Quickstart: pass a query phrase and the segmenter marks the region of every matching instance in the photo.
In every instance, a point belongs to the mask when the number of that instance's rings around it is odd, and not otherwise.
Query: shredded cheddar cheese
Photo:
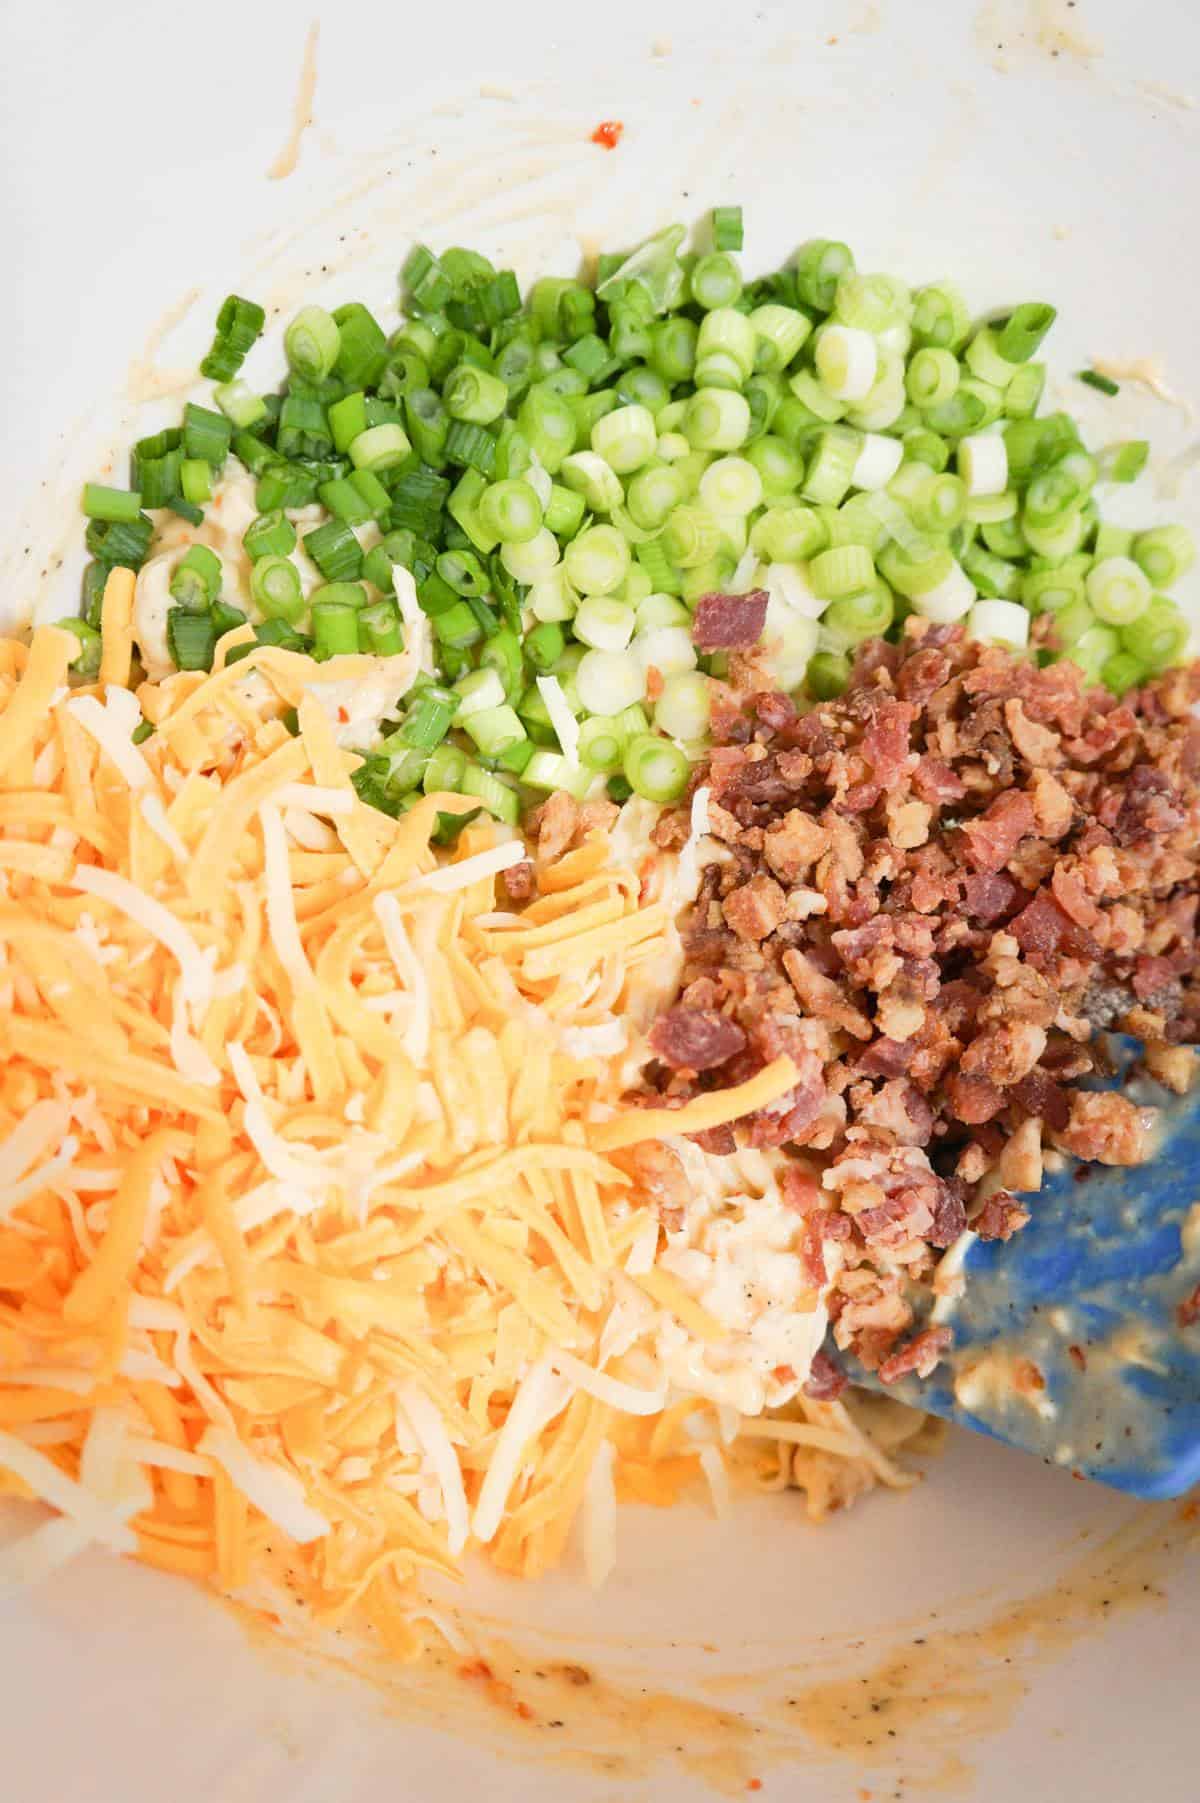
[[[94,1540],[231,1591],[263,1579],[269,1544],[318,1619],[358,1612],[391,1644],[410,1646],[420,1572],[453,1572],[472,1543],[507,1571],[536,1574],[559,1558],[578,1508],[589,1510],[588,1566],[595,1576],[610,1562],[598,1535],[618,1489],[666,1499],[704,1463],[677,1425],[648,1456],[640,1427],[665,1418],[666,1388],[607,1325],[632,1304],[711,1340],[721,1325],[653,1260],[656,1215],[609,1153],[664,1130],[659,1111],[623,1110],[603,1047],[625,1047],[621,1011],[631,971],[666,948],[672,916],[596,834],[557,864],[518,921],[496,908],[495,876],[526,852],[492,828],[467,827],[453,861],[440,864],[428,841],[437,813],[473,807],[460,796],[432,795],[394,822],[360,804],[304,659],[263,647],[238,664],[124,691],[131,582],[116,570],[104,594],[105,665],[96,688],[66,691],[70,638],[50,628],[0,661],[0,1477],[0,1489],[43,1499],[60,1514],[22,1543],[26,1570],[49,1569]],[[735,1117],[784,1093],[791,1073],[782,1059],[750,1084],[669,1115],[671,1132]],[[297,708],[294,738],[278,716]]]

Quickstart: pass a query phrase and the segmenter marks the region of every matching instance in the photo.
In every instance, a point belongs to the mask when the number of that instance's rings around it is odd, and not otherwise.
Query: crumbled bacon
[[[516,864],[510,866],[501,873],[501,882],[509,900],[518,903],[526,902],[534,895],[536,886],[534,866],[530,860],[524,860]]]
[[[758,643],[765,626],[768,597],[766,590],[755,590],[743,595],[710,594],[700,597],[694,611],[692,625],[693,642],[703,652],[727,649],[746,649]]]
[[[747,1045],[747,1035],[735,1021],[711,1008],[679,1006],[658,1017],[649,1034],[650,1049],[665,1063],[674,1069],[690,1069],[697,1072],[711,1070],[725,1063]]]
[[[998,1240],[1007,1241],[1014,1233],[1027,1224],[1030,1214],[1007,1190],[998,1190],[988,1197],[970,1225],[982,1240]]]
[[[886,1384],[894,1383],[905,1375],[914,1374],[922,1378],[929,1376],[953,1340],[950,1328],[938,1326],[920,1332],[880,1364],[878,1370],[879,1379]]]
[[[813,1401],[830,1402],[836,1400],[847,1387],[848,1380],[843,1370],[823,1351],[818,1350],[813,1358],[808,1379],[803,1387],[803,1394]]]
[[[764,688],[761,656],[731,658],[729,683],[713,685],[713,753],[692,782],[709,786],[709,827],[723,854],[703,870],[697,902],[681,923],[685,959],[679,999],[651,1031],[647,1098],[661,1106],[746,1080],[784,1051],[798,1064],[791,1093],[736,1123],[693,1138],[715,1155],[746,1145],[805,1148],[805,1161],[788,1160],[782,1191],[808,1275],[823,1287],[836,1342],[886,1378],[932,1369],[947,1342],[939,1330],[916,1333],[913,1304],[968,1220],[981,1238],[1006,1240],[1030,1218],[1017,1194],[1040,1185],[1045,1140],[1081,1158],[1124,1164],[1145,1156],[1150,1115],[1116,1093],[1079,1090],[1078,1079],[1104,1067],[1096,1029],[1113,1024],[1141,1035],[1161,1070],[1186,1083],[1192,1062],[1182,1046],[1200,1038],[1197,932],[1200,865],[1200,665],[1171,673],[1118,704],[1066,662],[1045,667],[910,618],[902,645],[860,647],[846,694],[807,711]],[[765,597],[706,596],[697,608],[698,644],[746,649]],[[677,851],[688,835],[688,803],[655,828],[656,844]],[[674,1209],[675,1171],[651,1173],[660,1205]],[[546,804],[542,834],[562,831]]]

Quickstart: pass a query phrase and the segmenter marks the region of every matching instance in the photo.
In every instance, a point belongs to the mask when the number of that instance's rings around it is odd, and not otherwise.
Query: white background
[[[66,611],[75,565],[45,587],[40,573],[81,536],[73,512],[78,483],[133,428],[126,376],[157,322],[195,286],[202,297],[154,352],[161,371],[193,366],[229,287],[285,307],[307,292],[334,302],[362,294],[387,317],[402,252],[414,235],[471,242],[529,273],[578,260],[581,242],[625,243],[657,225],[739,199],[747,209],[747,267],[765,266],[814,234],[846,237],[861,261],[917,280],[955,274],[977,307],[1045,297],[1061,308],[1049,356],[1064,379],[1093,356],[1159,356],[1177,391],[1200,399],[1200,237],[1196,229],[1200,134],[1200,25],[1188,4],[1048,0],[762,5],[615,0],[590,10],[558,4],[340,7],[323,21],[316,112],[296,176],[273,184],[263,174],[285,138],[308,17],[286,4],[98,8],[52,2],[7,7],[0,22],[0,347],[0,621]],[[473,1783],[493,1797],[609,1803],[652,1794],[649,1786],[498,1763],[471,1738],[397,1722],[349,1686],[311,1687],[258,1659],[226,1616],[175,1584],[95,1560],[22,1607],[0,1605],[0,1736],[9,1795],[68,1803],[194,1799],[449,1803]],[[665,1522],[625,1517],[619,1577],[598,1602],[574,1583],[492,1600],[501,1612],[567,1626],[585,1653],[596,1635],[627,1637],[652,1684],[692,1670],[696,1642],[717,1644],[726,1663],[802,1658],[825,1635],[839,1648],[914,1613],[970,1611],[975,1591],[1014,1594],[1045,1579],[1080,1550],[1080,1532],[1116,1527],[1129,1506],[992,1448],[959,1443],[915,1498],[876,1501],[845,1522],[810,1533],[793,1498],[714,1529],[694,1510]],[[1027,1675],[1032,1690],[1004,1735],[965,1751],[975,1774],[957,1792],[990,1803],[1087,1795],[1097,1803],[1190,1803],[1197,1790],[1190,1713],[1200,1656],[1200,1570],[1175,1574],[1173,1607],[1135,1613]],[[1182,413],[1126,390],[1112,403],[1068,383],[1071,404],[1103,440],[1147,428],[1165,460],[1196,437]],[[807,1756],[763,1793],[803,1803],[893,1794],[883,1774]],[[699,1796],[699,1781],[671,1768],[652,1791],[664,1803]],[[587,141],[595,122],[624,119],[622,147],[610,156]],[[1200,522],[1196,477],[1165,510]],[[1137,512],[1160,511],[1149,479],[1133,499]],[[265,344],[253,368],[267,379],[279,350]]]

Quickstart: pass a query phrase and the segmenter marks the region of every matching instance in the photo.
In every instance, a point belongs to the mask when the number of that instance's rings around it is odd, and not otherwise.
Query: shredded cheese
[[[558,678],[552,675],[543,675],[536,679],[538,691],[544,702],[563,755],[571,766],[577,768],[579,763],[579,730],[578,723],[567,701]]]
[[[415,1610],[421,1569],[452,1570],[473,1541],[506,1571],[537,1572],[559,1556],[580,1507],[601,1522],[623,1457],[606,1439],[609,1422],[653,1422],[668,1400],[644,1362],[623,1366],[664,1309],[689,1307],[678,1283],[631,1315],[620,1266],[633,1242],[653,1254],[655,1213],[590,1137],[594,1120],[619,1108],[620,997],[639,961],[668,946],[669,909],[641,902],[639,876],[611,857],[603,834],[546,872],[541,894],[507,933],[495,930],[495,875],[527,855],[521,840],[471,825],[442,865],[428,840],[439,810],[466,808],[463,797],[431,796],[394,823],[359,802],[306,660],[257,645],[243,664],[124,689],[63,688],[71,645],[49,628],[0,667],[0,803],[41,783],[46,805],[12,810],[0,951],[12,1004],[0,1020],[0,1345],[0,1487],[43,1498],[64,1518],[36,1529],[13,1568],[22,1580],[97,1541],[233,1589],[251,1580],[274,1542],[314,1615],[331,1619],[362,1601],[378,1622],[377,1559]],[[282,705],[298,708],[297,737],[276,718]],[[298,840],[288,821],[331,824]],[[156,729],[140,747],[130,736],[143,717]],[[615,1312],[639,1333],[605,1332]]]
[[[683,1434],[658,1347],[664,1331],[702,1347],[722,1341],[724,1325],[661,1259],[658,1213],[614,1152],[731,1120],[780,1100],[796,1082],[785,1057],[745,1084],[666,1111],[622,1106],[625,1021],[648,965],[670,968],[678,943],[669,896],[602,832],[537,874],[538,896],[518,915],[496,908],[495,876],[528,854],[520,839],[474,823],[444,863],[429,842],[439,811],[468,812],[469,798],[430,794],[395,822],[363,806],[318,687],[358,676],[379,660],[333,659],[315,683],[311,661],[265,646],[226,669],[227,634],[210,673],[177,673],[132,694],[118,687],[125,584],[110,584],[114,643],[105,687],[64,688],[75,640],[51,627],[0,659],[0,988],[0,1492],[36,1497],[59,1512],[0,1555],[0,1590],[51,1570],[94,1542],[232,1591],[282,1575],[318,1622],[357,1618],[408,1657],[419,1643],[423,1571],[455,1575],[473,1546],[504,1571],[533,1576],[560,1558],[579,1511],[592,1581],[612,1567],[616,1495],[665,1502],[703,1474],[721,1500],[713,1460]],[[397,571],[412,671],[426,659],[428,626]],[[693,879],[708,816],[700,790],[681,864]],[[578,748],[554,698],[545,696],[568,758]],[[156,730],[138,747],[131,735],[143,717]],[[296,737],[278,716],[297,709]]]

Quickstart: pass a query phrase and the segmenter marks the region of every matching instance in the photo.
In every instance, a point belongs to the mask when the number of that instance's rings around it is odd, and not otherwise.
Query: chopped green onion
[[[1140,660],[1148,672],[1157,673],[1177,661],[1186,648],[1189,636],[1188,623],[1173,603],[1163,596],[1155,596],[1146,610],[1131,623],[1119,629],[1121,648]]]
[[[740,251],[743,247],[744,226],[742,208],[738,205],[713,208],[711,221],[713,241],[717,251]]]
[[[241,609],[222,601],[212,603],[210,611],[212,621],[218,640],[226,633],[233,631],[247,623],[247,616]]]
[[[180,497],[195,507],[212,499],[212,470],[210,465],[202,459],[183,458],[179,467]]]
[[[979,594],[987,599],[1011,599],[1019,594],[1022,574],[1015,564],[977,544],[973,544],[964,548],[961,555],[961,566]]]
[[[652,734],[635,736],[626,747],[623,762],[623,772],[634,793],[651,802],[666,803],[679,799],[686,788],[690,772],[689,762],[684,752],[670,742]]]
[[[786,369],[809,337],[813,327],[808,317],[797,309],[775,303],[765,303],[752,311],[748,317],[758,337],[756,368],[769,373],[781,372]]]
[[[1098,481],[1124,483],[1132,483],[1143,472],[1149,457],[1149,446],[1147,441],[1133,440],[1113,444],[1098,452]]]
[[[1194,539],[1188,529],[1180,525],[1168,525],[1147,530],[1137,534],[1133,542],[1132,557],[1155,588],[1167,588],[1174,585],[1191,567],[1195,560],[1196,551]]]
[[[524,741],[526,735],[518,715],[510,705],[504,704],[492,708],[479,710],[473,713],[461,724],[482,755],[487,758],[497,758],[514,745]]]
[[[687,317],[677,316],[663,321],[652,330],[651,347],[648,360],[652,368],[668,383],[672,385],[692,380],[695,370],[699,327]]]
[[[185,553],[176,566],[169,585],[169,592],[179,606],[190,612],[205,612],[219,594],[223,576],[223,568],[220,557],[209,547],[194,543]]]
[[[620,480],[607,462],[594,451],[575,452],[563,460],[560,472],[566,486],[573,491],[582,494],[587,508],[593,512],[608,513],[621,504],[623,498]]]
[[[338,329],[339,342],[334,371],[349,387],[363,389],[374,386],[387,362],[387,341],[384,333],[368,310],[361,303],[351,302],[333,310],[332,318]]]
[[[578,590],[593,595],[607,595],[619,587],[629,569],[630,555],[628,544],[617,530],[610,526],[594,526],[578,534],[566,548],[563,560],[567,577]]]
[[[598,419],[592,428],[590,437],[591,447],[618,475],[630,474],[645,465],[654,454],[658,437],[653,414],[644,405],[633,404],[617,408]]]
[[[79,640],[79,651],[71,658],[70,667],[78,676],[90,680],[99,674],[102,656],[102,641],[100,632],[85,620],[73,616],[56,622],[59,629],[72,633]]]
[[[93,483],[84,485],[82,505],[84,514],[90,519],[111,523],[132,523],[138,519],[142,506],[142,498],[140,493],[108,487]]]
[[[862,436],[851,427],[831,426],[820,431],[801,491],[808,500],[833,505],[841,501],[850,487],[862,445]]]
[[[941,283],[922,288],[914,296],[911,324],[914,340],[919,346],[953,350],[966,339],[970,324],[970,315],[958,290],[949,284]]]
[[[340,348],[340,334],[338,324],[326,310],[316,305],[307,305],[295,316],[284,334],[284,349],[289,367],[296,374],[310,381],[322,381],[331,374],[337,361]]]
[[[1096,562],[1087,575],[1085,586],[1088,601],[1098,619],[1108,625],[1125,626],[1138,619],[1150,606],[1152,595],[1150,579],[1132,558],[1122,555],[1109,555]]]
[[[804,246],[800,253],[796,267],[796,285],[801,303],[820,312],[829,312],[833,307],[839,280],[854,268],[853,255],[846,245],[838,241],[816,240]]]
[[[1077,373],[1077,379],[1082,383],[1110,397],[1120,393],[1119,384],[1108,377],[1092,369],[1085,369]]]
[[[957,358],[948,350],[927,347],[917,350],[909,363],[906,375],[906,389],[915,406],[922,409],[941,405],[950,400],[958,388],[961,372]]]
[[[818,651],[809,660],[804,681],[810,693],[817,700],[832,700],[844,692],[849,683],[851,673],[849,660],[843,654],[827,651]]]
[[[727,451],[739,449],[750,429],[750,408],[743,395],[727,388],[699,387],[689,401],[685,418],[685,433],[694,450]]]
[[[581,603],[575,616],[573,629],[576,639],[586,646],[609,651],[625,651],[633,635],[635,619],[632,609],[622,602],[599,595],[591,595]]]
[[[246,355],[261,333],[265,322],[265,311],[256,303],[232,294],[226,298],[219,311],[212,346],[200,365],[201,374],[217,382],[225,383],[237,375]]]
[[[588,714],[613,715],[640,701],[645,691],[644,674],[635,658],[629,652],[593,648],[586,651],[579,664],[575,677],[579,700]]]
[[[249,431],[266,419],[269,414],[265,400],[241,380],[235,380],[214,388],[214,396],[221,411],[232,425],[240,431]]]
[[[357,435],[350,443],[349,455],[356,468],[375,472],[389,470],[403,463],[413,448],[403,428],[394,422],[371,427]]]
[[[519,817],[519,802],[516,793],[492,773],[473,763],[468,763],[458,785],[460,792],[478,798],[489,813],[508,824],[515,825]]]
[[[1056,309],[1047,303],[1032,302],[1019,305],[995,332],[995,344],[999,357],[1009,364],[1025,364],[1034,356],[1057,316]]]
[[[990,327],[985,326],[979,330],[971,340],[964,353],[964,361],[977,379],[1001,391],[1006,388],[1017,368],[1017,360],[1005,357],[999,347],[998,334]]]
[[[358,612],[356,608],[339,602],[313,600],[310,615],[315,654],[322,659],[358,651]]]
[[[706,509],[692,505],[683,505],[673,510],[666,523],[660,541],[668,557],[684,570],[706,564],[719,549],[721,535],[718,523]]]
[[[1045,364],[1038,362],[1028,362],[1018,366],[1004,391],[1004,413],[1011,419],[1031,417],[1035,413],[1044,392],[1046,376]]]
[[[561,626],[555,621],[542,621],[527,633],[524,643],[524,652],[530,663],[536,671],[547,672],[563,652],[565,641]]]
[[[1079,506],[1090,493],[1098,474],[1095,460],[1086,452],[1079,449],[1069,449],[1057,457],[1048,467],[1033,477],[1026,492],[1023,513],[1023,521],[1036,527],[1050,527],[1070,510]]]
[[[762,500],[763,484],[757,468],[748,458],[729,455],[719,458],[710,464],[701,477],[699,487],[699,499],[713,514],[747,516],[757,508]]]
[[[167,611],[166,635],[169,654],[179,670],[211,670],[217,634],[211,617],[206,613],[197,613],[176,605]]]
[[[293,624],[302,616],[306,605],[302,593],[300,575],[294,564],[284,555],[270,554],[259,558],[253,565],[250,578],[250,595],[264,615],[283,619]]]
[[[358,611],[359,648],[369,654],[380,656],[395,656],[404,650],[403,634],[398,613],[391,601],[383,600]]]
[[[691,269],[689,281],[692,298],[696,305],[707,311],[735,307],[741,296],[743,285],[741,272],[736,260],[727,250],[719,249],[698,259]],[[703,346],[703,326],[700,339]]]
[[[294,548],[297,541],[295,528],[282,511],[277,509],[269,513],[261,514],[252,522],[243,535],[243,544],[252,561],[267,556],[286,557]]]
[[[654,707],[655,725],[669,737],[687,743],[703,740],[710,727],[710,692],[709,679],[697,671],[676,671],[665,677],[662,689]]]
[[[91,521],[87,530],[85,541],[88,552],[107,568],[118,567],[140,568],[148,553],[154,532],[153,522],[143,513],[130,521]]]
[[[894,605],[890,591],[885,584],[877,583],[857,594],[844,596],[831,602],[821,618],[821,638],[831,648],[848,649],[868,639],[883,636],[891,625],[894,617]]]
[[[526,481],[516,479],[494,483],[485,490],[478,503],[479,517],[489,533],[502,542],[524,544],[535,538],[542,528],[542,509],[535,491]]]
[[[487,425],[503,414],[508,400],[508,391],[504,382],[490,372],[461,363],[448,378],[443,389],[443,402],[450,417],[470,424]]]
[[[83,617],[90,626],[97,629],[100,624],[104,591],[109,571],[101,562],[93,561],[86,566],[83,573],[81,588],[81,604]]]
[[[458,790],[468,767],[468,756],[462,749],[452,744],[442,743],[433,750],[428,762],[422,782],[426,793],[441,791],[454,792]]]
[[[304,535],[304,550],[327,582],[356,580],[362,573],[363,552],[350,526],[339,520],[331,520]]]
[[[618,719],[596,715],[581,721],[579,732],[579,758],[588,770],[607,775],[621,769],[625,740]]]
[[[586,510],[586,502],[583,495],[554,482],[551,487],[543,518],[545,527],[561,540],[569,540],[580,530]]]
[[[552,475],[558,473],[564,459],[573,449],[575,438],[575,422],[569,406],[562,396],[540,384],[528,390],[517,413],[518,423],[543,468]]]
[[[861,546],[848,545],[822,552],[813,558],[808,567],[808,579],[814,594],[825,599],[834,599],[855,594],[873,584],[875,580],[875,570],[871,553]]]
[[[182,433],[182,448],[184,459],[201,460],[219,471],[229,452],[232,434],[232,422],[228,417],[188,401],[185,406]]]
[[[670,389],[664,379],[647,365],[639,364],[625,370],[618,379],[614,390],[618,403],[624,405],[637,405],[645,407],[657,421],[659,415],[670,403]]]

